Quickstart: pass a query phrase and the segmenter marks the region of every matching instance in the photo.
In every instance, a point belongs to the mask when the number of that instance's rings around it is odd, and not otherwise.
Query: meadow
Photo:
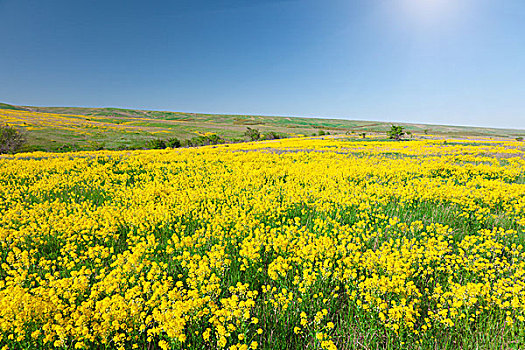
[[[525,348],[525,150],[522,142],[428,140],[399,142],[361,141],[327,138],[303,138],[182,149],[56,153],[34,152],[0,156],[0,349],[56,348],[63,349],[513,349]]]
[[[22,151],[41,151],[64,152],[70,151],[113,150],[148,148],[148,142],[159,139],[177,138],[182,141],[204,134],[215,134],[226,142],[236,142],[246,140],[244,134],[248,128],[258,129],[262,134],[274,132],[285,137],[293,137],[318,135],[320,131],[347,137],[360,138],[364,132],[366,138],[385,138],[385,134],[391,128],[391,123],[352,120],[248,115],[215,115],[211,114],[107,108],[51,107],[17,106],[0,103],[0,125],[6,124],[24,131],[28,141]],[[508,139],[525,138],[525,130],[417,124],[395,123],[403,126],[413,136],[429,138],[447,138],[482,137],[498,139]]]

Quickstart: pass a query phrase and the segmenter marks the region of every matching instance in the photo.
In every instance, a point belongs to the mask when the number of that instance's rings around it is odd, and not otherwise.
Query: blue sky
[[[0,0],[0,101],[24,105],[57,106],[107,106],[194,112],[329,117],[350,119],[525,128],[525,1],[519,0],[324,0],[244,0],[107,1],[95,0],[73,1]]]

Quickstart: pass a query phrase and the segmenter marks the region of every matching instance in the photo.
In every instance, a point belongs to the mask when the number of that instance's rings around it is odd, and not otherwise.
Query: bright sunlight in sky
[[[405,17],[405,19],[419,25],[438,25],[443,21],[447,21],[455,18],[462,13],[467,5],[467,0],[398,0],[400,9]]]

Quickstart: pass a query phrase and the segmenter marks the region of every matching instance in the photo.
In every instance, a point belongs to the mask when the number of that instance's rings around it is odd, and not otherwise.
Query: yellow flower
[[[162,349],[164,350],[168,349],[169,346],[167,342],[163,340],[161,340],[158,342],[158,346]]]

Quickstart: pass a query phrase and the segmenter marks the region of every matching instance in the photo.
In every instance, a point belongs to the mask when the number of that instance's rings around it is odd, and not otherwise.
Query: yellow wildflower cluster
[[[355,341],[370,341],[382,348],[387,342],[398,347],[407,342],[436,344],[447,336],[455,341],[492,329],[515,342],[525,338],[525,153],[519,142],[469,141],[358,142],[335,139],[307,138],[185,149],[124,152],[28,153],[0,157],[0,345],[10,348],[225,348],[232,349],[283,348],[346,348]],[[375,338],[362,337],[364,327],[375,334]]]
[[[147,129],[134,125],[129,125],[130,122],[113,123],[107,118],[96,116],[70,115],[64,115],[52,113],[36,112],[14,110],[0,109],[0,122],[19,127],[23,127],[29,131],[52,129],[61,131],[72,132],[73,134],[92,135],[95,133],[116,131],[121,132],[133,133]],[[140,118],[128,118],[134,121],[140,121]],[[156,132],[164,132],[162,129]]]

